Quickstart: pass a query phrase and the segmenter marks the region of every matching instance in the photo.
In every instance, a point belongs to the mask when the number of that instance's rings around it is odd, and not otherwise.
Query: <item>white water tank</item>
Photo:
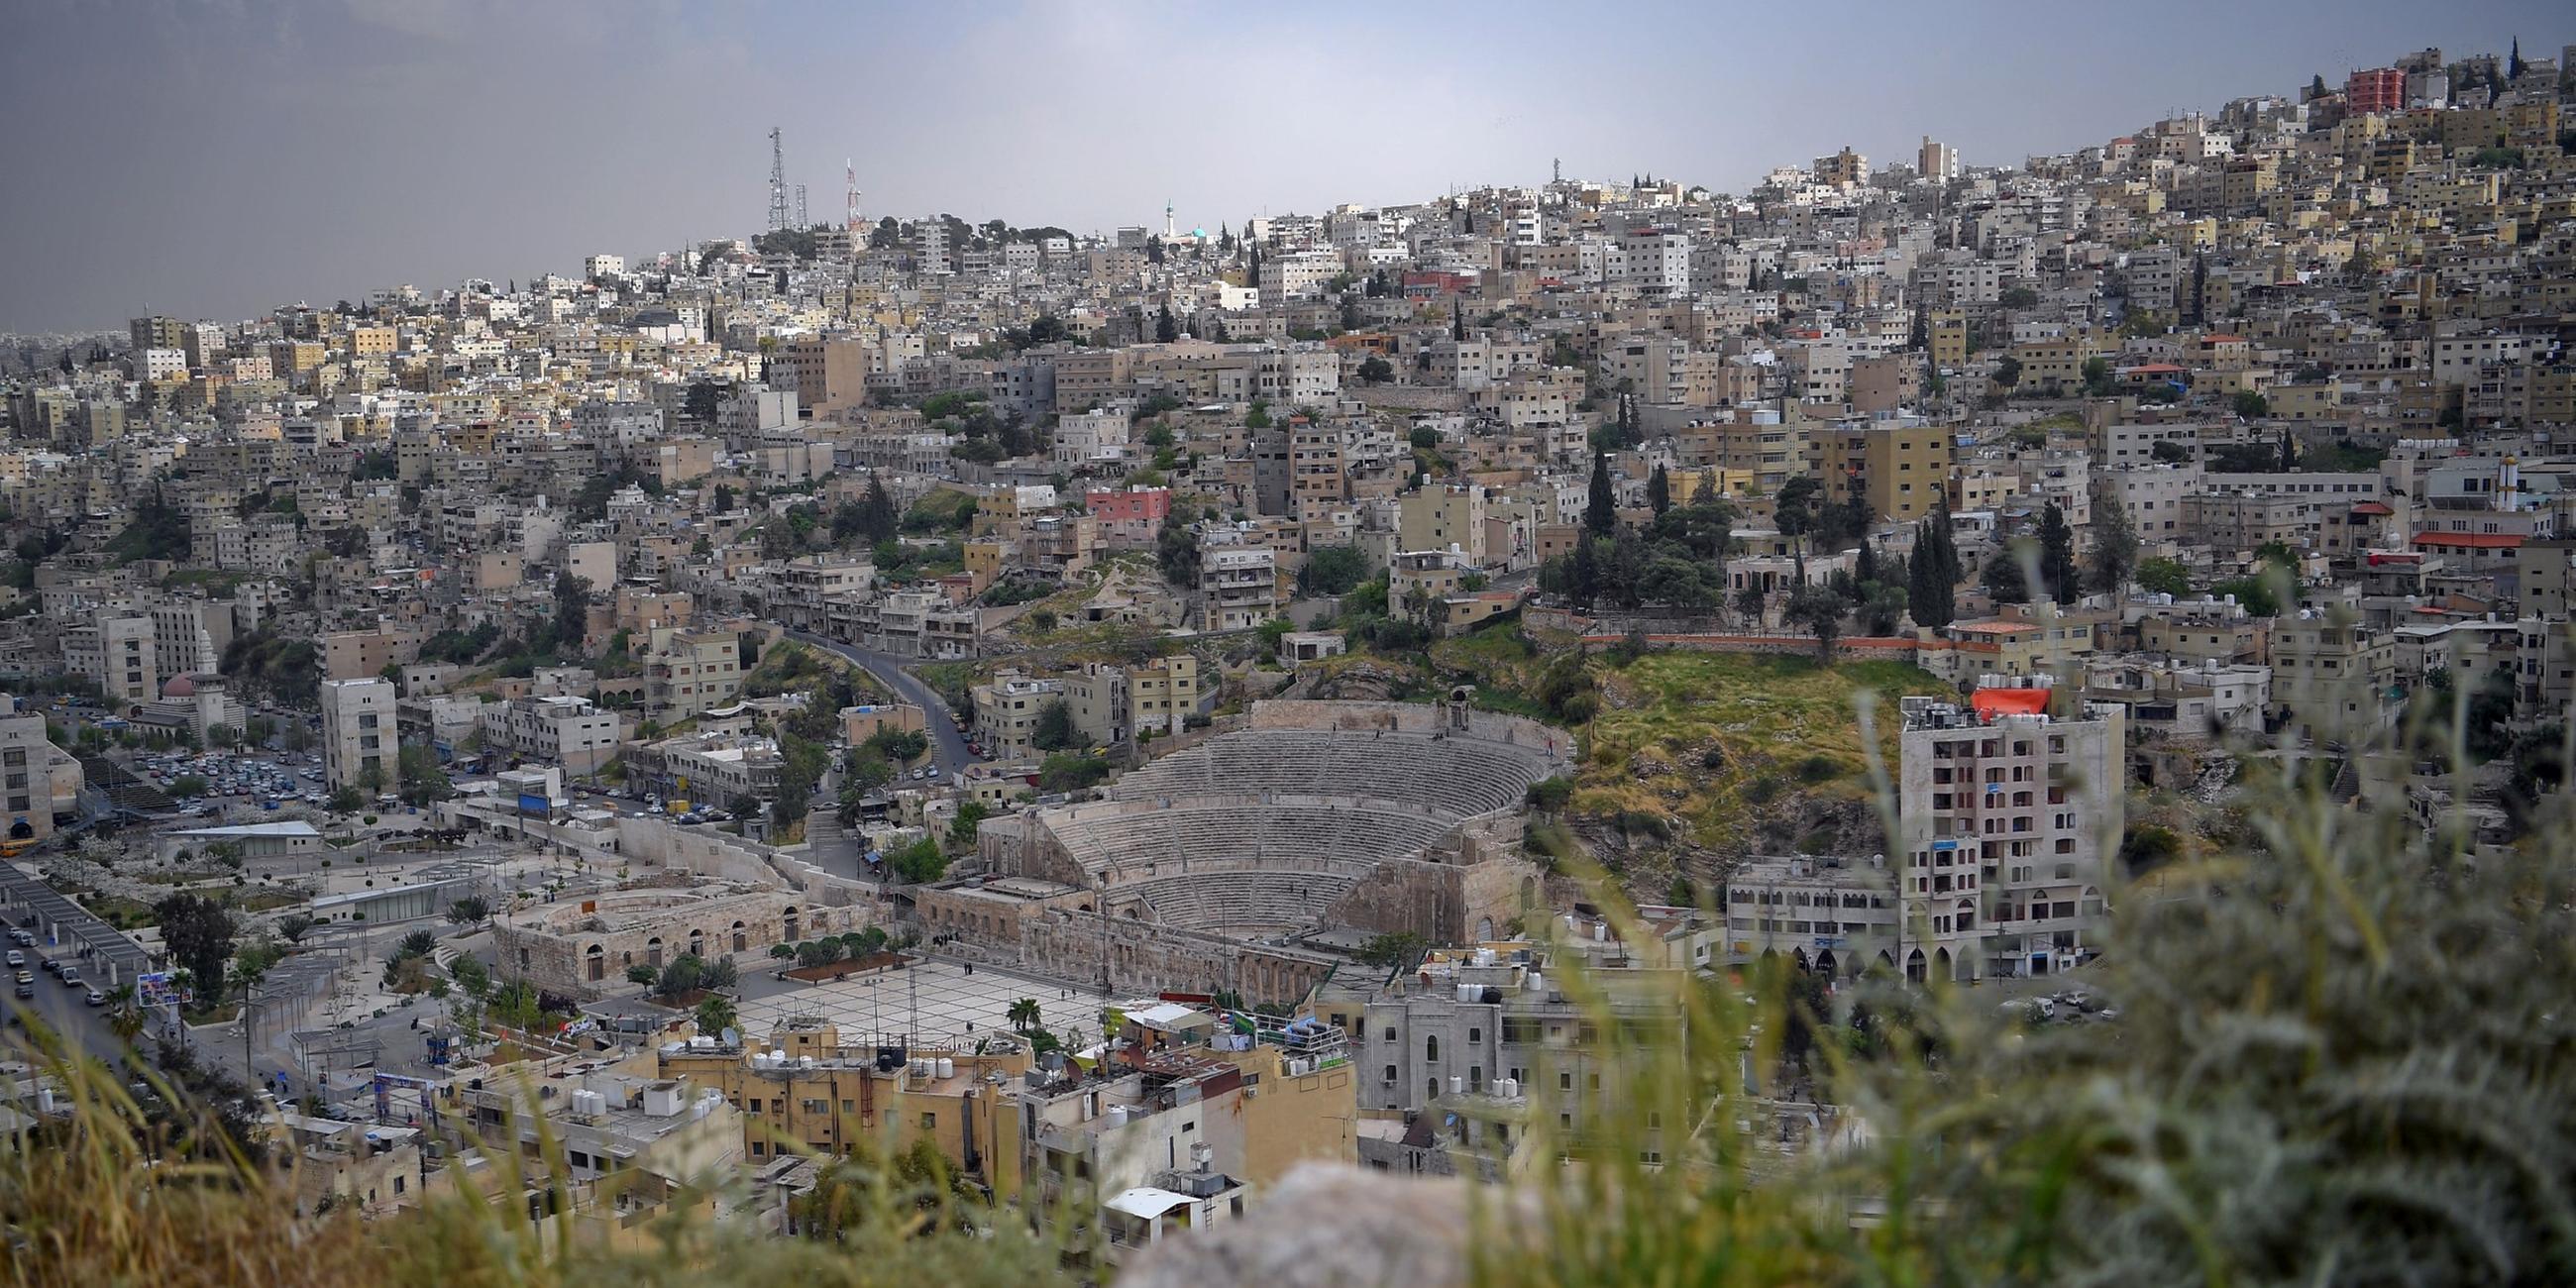
[[[936,1077],[941,1080],[946,1080],[955,1076],[955,1067],[953,1058],[941,1057],[936,1061]]]
[[[1541,972],[1533,970],[1525,974],[1525,991],[1534,994],[1544,992],[1543,976]]]
[[[1453,1075],[1450,1079],[1450,1092],[1454,1095],[1463,1095],[1466,1088],[1466,1078],[1462,1075]]]
[[[1475,1003],[1481,994],[1477,986],[1470,983],[1461,982],[1457,987],[1457,1000],[1462,1003]]]

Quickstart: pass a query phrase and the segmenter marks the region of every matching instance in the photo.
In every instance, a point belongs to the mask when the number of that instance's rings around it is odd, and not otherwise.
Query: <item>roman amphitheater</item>
[[[984,821],[978,842],[985,873],[917,891],[915,908],[925,928],[959,950],[1069,981],[1106,979],[1114,988],[1232,991],[1254,1001],[1288,1001],[1323,979],[1340,959],[1310,942],[1318,934],[1411,932],[1440,943],[1491,937],[1539,899],[1536,868],[1519,853],[1524,793],[1532,783],[1569,770],[1567,734],[1534,721],[1471,709],[1460,694],[1444,704],[1272,701],[1187,740],[1111,784],[1097,801],[1042,807]]]

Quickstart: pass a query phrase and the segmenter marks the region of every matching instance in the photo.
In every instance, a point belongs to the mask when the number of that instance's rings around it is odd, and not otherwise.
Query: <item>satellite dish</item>
[[[728,1045],[740,1045],[740,1036],[735,1028],[728,1026],[721,1031],[721,1040]]]

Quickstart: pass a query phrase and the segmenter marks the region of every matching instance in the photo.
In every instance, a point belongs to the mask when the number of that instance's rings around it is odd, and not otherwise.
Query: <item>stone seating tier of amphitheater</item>
[[[1528,785],[1548,775],[1551,759],[1544,750],[1467,737],[1435,738],[1423,734],[1289,729],[1251,729],[1226,733],[1137,769],[1118,781],[1109,794],[1121,799],[1179,799],[1202,795],[1297,795],[1363,798],[1408,806],[1450,821],[1519,806]]]
[[[1118,807],[1093,809],[1054,820],[1050,829],[1067,854],[1088,873],[1138,868],[1149,862],[1216,857],[1271,860],[1319,867],[1369,862],[1416,853],[1439,843],[1455,825],[1452,819],[1356,798],[1274,798],[1208,795],[1174,799],[1168,807],[1156,801],[1118,802]]]
[[[1226,871],[1145,878],[1120,885],[1110,904],[1121,915],[1136,915],[1163,925],[1224,933],[1253,933],[1313,923],[1318,911],[1347,891],[1356,881],[1356,875],[1337,875],[1289,870],[1231,869]],[[1138,902],[1151,911],[1141,914],[1130,912]]]

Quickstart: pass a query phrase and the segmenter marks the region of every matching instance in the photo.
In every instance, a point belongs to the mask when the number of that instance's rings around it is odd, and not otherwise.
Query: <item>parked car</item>
[[[12,949],[6,953],[6,965],[12,969],[24,967],[25,963],[25,954],[17,949]]]
[[[78,969],[66,967],[60,974],[61,981],[67,987],[82,987],[85,982],[80,975]]]

